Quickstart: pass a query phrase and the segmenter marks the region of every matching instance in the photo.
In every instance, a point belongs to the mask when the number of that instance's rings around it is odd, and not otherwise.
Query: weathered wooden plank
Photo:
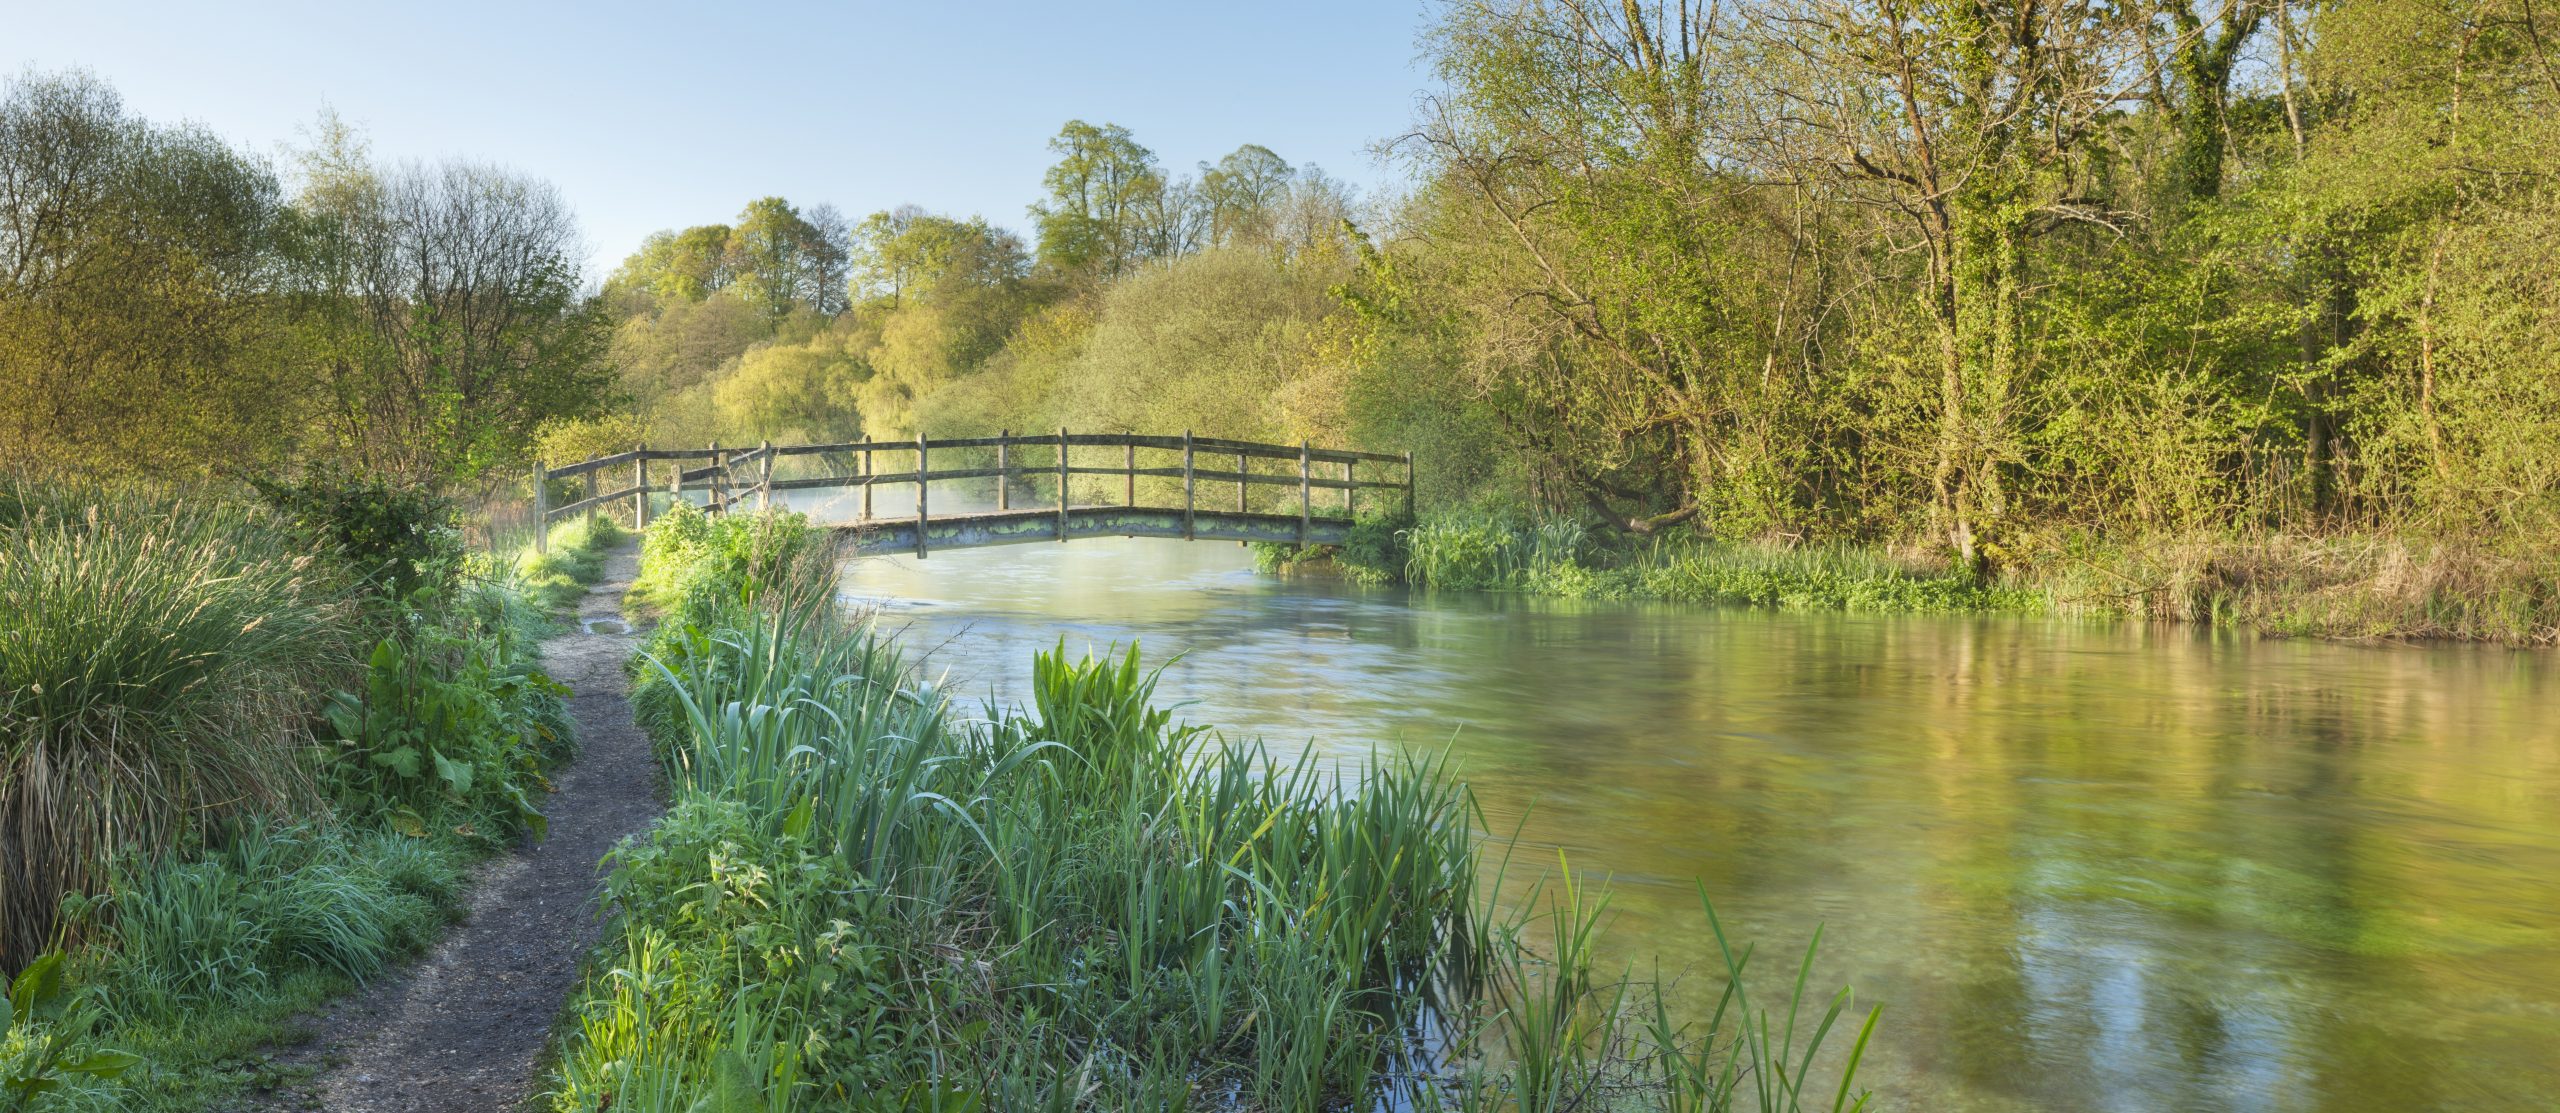
[[[1340,543],[1348,537],[1351,524],[1347,519],[1323,517],[1305,521],[1294,515],[1200,511],[1188,515],[1170,508],[1072,506],[1064,519],[1065,537],[1147,537],[1194,540],[1288,542],[1298,540],[1302,529],[1313,544]],[[882,553],[941,550],[1060,540],[1061,518],[1053,508],[936,516],[922,524],[906,519],[836,526],[858,552]]]

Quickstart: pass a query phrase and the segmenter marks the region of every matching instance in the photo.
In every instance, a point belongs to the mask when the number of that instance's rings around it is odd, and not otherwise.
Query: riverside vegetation
[[[513,562],[462,552],[450,503],[409,485],[315,476],[258,490],[18,477],[0,480],[0,862],[0,967],[19,972],[6,1044],[7,1108],[189,1110],[222,1102],[264,1081],[261,1048],[289,1036],[291,1016],[369,979],[443,930],[473,862],[540,826],[546,772],[571,752],[562,690],[534,665],[534,641],[550,624]],[[611,536],[562,536],[554,548],[588,549]]]
[[[965,714],[836,601],[833,552],[792,515],[710,520],[680,507],[650,528],[639,586],[665,618],[636,660],[635,710],[662,753],[675,804],[654,834],[617,852],[608,890],[618,918],[572,1013],[556,1109],[1366,1109],[1385,1099],[1449,1109],[1848,1109],[1874,1011],[1852,1035],[1849,995],[1810,997],[1803,967],[1777,1013],[1749,995],[1750,951],[1727,946],[1710,907],[1700,910],[1728,989],[1709,1018],[1685,1025],[1666,1013],[1654,983],[1592,964],[1607,899],[1562,867],[1505,901],[1526,866],[1484,861],[1472,797],[1441,760],[1384,756],[1349,774],[1174,721],[1134,648],[1094,660],[1039,653],[1028,706]]]

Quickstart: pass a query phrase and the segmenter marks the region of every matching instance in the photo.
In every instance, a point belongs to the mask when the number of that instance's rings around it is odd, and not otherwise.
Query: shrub
[[[447,584],[459,568],[463,550],[456,503],[426,486],[315,468],[294,480],[259,479],[252,483],[267,504],[280,514],[299,538],[334,555],[359,577],[394,598],[405,597],[420,588]]]

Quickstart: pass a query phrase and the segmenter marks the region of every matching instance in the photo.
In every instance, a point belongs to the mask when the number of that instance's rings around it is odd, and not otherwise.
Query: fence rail
[[[910,548],[922,558],[940,537],[945,547],[1109,535],[1251,540],[1339,541],[1359,512],[1361,491],[1395,491],[1410,514],[1413,496],[1413,456],[1191,436],[1074,434],[1062,428],[1053,434],[784,445],[767,442],[743,448],[655,449],[644,447],[534,472],[538,548],[547,548],[547,529],[557,521],[630,503],[635,526],[648,525],[651,496],[662,491],[678,502],[700,491],[706,511],[726,514],[751,497],[761,510],[777,492],[841,489],[862,494],[859,516],[831,525],[857,532],[866,548]],[[930,492],[933,483],[995,479],[996,509],[931,513]],[[1123,478],[1120,502],[1072,504],[1076,477]],[[915,511],[892,518],[874,518],[872,492],[879,487],[915,487]],[[1252,489],[1295,486],[1299,492],[1295,516],[1253,511]],[[1037,511],[1013,507],[1015,488],[1037,478],[1055,483],[1053,506]],[[1180,480],[1181,505],[1140,505],[1138,479]],[[777,461],[817,456],[828,474],[775,478]],[[1201,503],[1203,483],[1234,488],[1233,510]],[[599,493],[599,473],[628,465],[629,485]],[[969,466],[933,468],[936,451],[976,453]],[[1116,465],[1095,465],[1090,451],[1077,463],[1076,449],[1120,449]],[[563,480],[579,480],[575,498],[553,506],[552,485]],[[1294,472],[1255,472],[1254,461],[1295,462]],[[669,462],[663,489],[650,482],[652,462]],[[1363,464],[1392,466],[1384,478],[1361,476]],[[1340,494],[1339,505],[1315,506],[1316,491]],[[1046,461],[1023,462],[1017,450],[1034,448]],[[1139,466],[1140,451],[1158,454],[1149,466]],[[980,462],[991,448],[992,467]],[[1336,474],[1318,476],[1318,464]]]

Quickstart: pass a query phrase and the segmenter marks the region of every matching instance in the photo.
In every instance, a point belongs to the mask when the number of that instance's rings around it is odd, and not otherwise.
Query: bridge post
[[[1345,485],[1343,493],[1346,518],[1356,521],[1356,504],[1357,488],[1355,480],[1355,462],[1347,459],[1341,462],[1341,478]]]
[[[916,441],[917,463],[916,471],[915,554],[919,560],[924,559],[928,556],[927,534],[929,513],[928,508],[928,448],[925,436],[919,432]]]
[[[1059,440],[1057,464],[1058,478],[1058,540],[1062,543],[1068,540],[1070,477],[1069,473],[1068,434],[1066,427],[1060,427],[1058,433]]]
[[[1184,501],[1183,510],[1183,536],[1186,542],[1195,538],[1195,455],[1191,431],[1186,429],[1182,436]]]
[[[724,498],[727,486],[726,454],[715,440],[710,447],[710,465],[713,470],[707,478],[706,509],[707,513],[725,513]]]
[[[635,449],[634,470],[634,511],[635,529],[645,530],[649,523],[649,492],[647,478],[648,449],[643,443]]]
[[[1133,439],[1130,443],[1124,444],[1124,467],[1126,486],[1124,497],[1124,506],[1135,508],[1135,445]]]
[[[859,468],[863,478],[861,515],[862,521],[869,522],[873,517],[873,493],[876,482],[876,474],[873,461],[873,450],[866,446],[861,452]]]
[[[1303,549],[1310,540],[1311,499],[1311,455],[1309,441],[1302,439],[1300,456],[1301,502],[1301,513],[1298,532],[1298,544]]]
[[[1010,455],[1011,436],[1009,429],[1000,430],[997,448],[997,460],[999,476],[998,510],[1009,510],[1010,480],[1011,476]]]
[[[1408,520],[1412,518],[1415,510],[1414,499],[1414,471],[1412,454],[1409,450],[1403,453],[1404,473],[1403,493],[1404,497],[1403,513]]]
[[[535,548],[538,555],[547,554],[548,512],[548,469],[542,461],[537,458],[533,467],[534,521],[536,529]]]
[[[770,440],[762,441],[758,460],[759,474],[758,507],[760,513],[769,511],[769,504],[773,467],[773,446]]]

